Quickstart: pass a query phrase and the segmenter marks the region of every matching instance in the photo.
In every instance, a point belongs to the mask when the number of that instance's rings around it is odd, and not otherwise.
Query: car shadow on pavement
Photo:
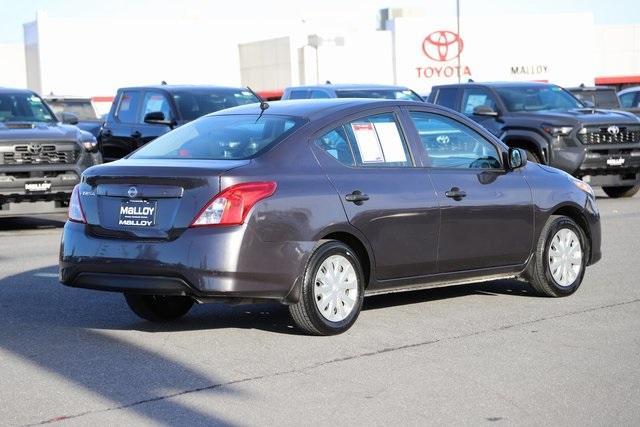
[[[51,229],[63,227],[66,220],[66,216],[60,215],[54,215],[56,216],[42,217],[4,217],[0,218],[0,231],[36,230],[37,229]]]
[[[200,365],[192,366],[159,353],[153,340],[136,339],[135,335],[123,335],[118,329],[136,329],[138,322],[130,315],[122,297],[118,295],[63,288],[52,275],[57,271],[56,265],[0,279],[0,356],[20,359],[22,363],[14,365],[19,370],[26,366],[37,366],[38,372],[3,372],[4,384],[41,383],[44,378],[54,378],[51,390],[43,390],[42,396],[34,395],[30,401],[34,408],[34,413],[42,413],[38,407],[51,407],[50,399],[62,398],[59,412],[41,414],[42,419],[25,418],[30,415],[23,402],[3,402],[1,411],[13,411],[10,417],[20,424],[38,424],[78,417],[97,415],[116,409],[125,409],[156,424],[173,425],[230,425],[229,421],[216,416],[214,406],[205,411],[193,406],[184,404],[184,399],[173,398],[192,391],[243,396],[229,386],[219,387],[231,378],[221,378],[205,366]],[[83,406],[86,396],[97,396]],[[67,386],[69,390],[65,391],[55,388]]]

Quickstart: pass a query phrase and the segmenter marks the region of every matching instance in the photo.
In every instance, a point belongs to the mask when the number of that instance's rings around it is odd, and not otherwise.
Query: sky
[[[10,0],[0,0],[0,43],[21,43],[23,37],[22,24],[34,20],[36,11],[40,10],[55,18],[91,19],[100,18],[116,21],[122,18],[137,18],[151,20],[192,19],[230,20],[241,25],[265,26],[265,33],[271,34],[278,30],[272,27],[279,22],[296,23],[308,25],[311,33],[314,26],[325,26],[328,21],[336,28],[343,26],[373,29],[377,26],[376,15],[379,9],[389,7],[408,7],[425,9],[427,13],[442,14],[455,13],[455,0],[242,0],[235,2],[210,0]],[[592,12],[596,24],[619,24],[640,23],[640,8],[637,0],[465,0],[460,0],[461,15],[469,15]],[[124,30],[114,25],[119,31]]]

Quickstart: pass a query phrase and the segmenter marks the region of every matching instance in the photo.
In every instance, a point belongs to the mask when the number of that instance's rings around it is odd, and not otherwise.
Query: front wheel
[[[549,217],[540,235],[534,257],[531,261],[526,275],[531,285],[541,296],[558,297],[570,295],[578,289],[584,276],[589,250],[585,233],[579,225],[572,219],[565,216],[554,215]]]
[[[355,322],[362,307],[364,291],[364,277],[360,262],[353,250],[342,242],[331,240],[326,240],[321,243],[312,254],[307,264],[299,302],[288,307],[294,321],[300,329],[310,334],[317,335],[332,335],[341,333],[349,329]]]
[[[128,305],[135,314],[144,319],[155,322],[163,322],[175,320],[185,315],[190,310],[194,303],[194,300],[185,296],[172,296],[150,295],[133,294],[125,293],[125,298]]]
[[[633,196],[640,191],[640,185],[636,185],[634,186],[618,186],[602,187],[603,191],[611,198],[624,198]]]

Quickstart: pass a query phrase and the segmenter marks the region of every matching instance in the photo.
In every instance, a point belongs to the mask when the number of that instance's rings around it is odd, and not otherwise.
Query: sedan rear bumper
[[[67,286],[110,291],[170,295],[187,295],[199,298],[241,298],[272,299],[289,302],[291,292],[302,273],[308,254],[313,247],[313,242],[264,242],[244,227],[228,228],[205,227],[185,230],[174,240],[139,240],[98,237],[91,234],[86,225],[68,221],[63,232],[60,257],[60,281]]]

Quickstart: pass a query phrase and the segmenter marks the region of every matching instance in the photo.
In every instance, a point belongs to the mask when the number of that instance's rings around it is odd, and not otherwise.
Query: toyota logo
[[[136,187],[130,187],[127,193],[130,198],[135,198],[138,194],[138,189],[137,191]]]
[[[458,57],[463,50],[464,44],[459,34],[446,30],[439,30],[430,34],[423,40],[422,49],[426,56],[435,61],[443,62],[452,60]]]
[[[442,145],[448,144],[450,142],[450,138],[446,135],[439,135],[436,139],[437,142]]]
[[[614,125],[607,127],[607,131],[610,135],[615,136],[619,134],[620,133],[620,129],[616,126]]]
[[[43,148],[41,144],[34,143],[27,145],[27,151],[32,154],[39,154],[42,152]]]

